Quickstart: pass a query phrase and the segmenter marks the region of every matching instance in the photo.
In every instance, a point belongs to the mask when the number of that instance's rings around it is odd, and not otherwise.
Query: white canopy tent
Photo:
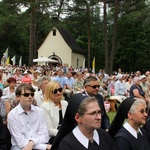
[[[40,57],[32,60],[34,61],[32,62],[44,63],[49,62],[54,63],[58,63],[58,61],[56,60],[51,59],[51,58],[44,57]]]

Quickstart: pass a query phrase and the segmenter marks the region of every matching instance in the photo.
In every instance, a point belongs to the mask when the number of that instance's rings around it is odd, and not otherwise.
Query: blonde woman
[[[48,130],[50,138],[49,143],[52,144],[55,137],[56,136],[59,129],[63,120],[66,109],[68,104],[67,101],[63,100],[63,95],[62,88],[59,82],[52,81],[48,83],[45,90],[44,101],[44,103],[40,107],[44,109],[46,120],[47,120]]]

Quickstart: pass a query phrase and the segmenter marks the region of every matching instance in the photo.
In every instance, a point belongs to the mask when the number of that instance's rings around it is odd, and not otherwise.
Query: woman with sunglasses
[[[63,100],[63,95],[62,88],[59,82],[52,81],[48,83],[45,90],[44,101],[44,102],[41,106],[43,109],[45,113],[45,117],[47,121],[49,135],[50,137],[49,143],[52,144],[55,137],[56,136],[59,129],[63,120],[66,109],[68,104],[67,101]]]

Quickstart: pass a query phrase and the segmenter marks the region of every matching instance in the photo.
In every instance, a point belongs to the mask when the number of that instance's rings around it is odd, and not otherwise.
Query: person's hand
[[[147,98],[146,96],[145,101],[148,102],[148,97]]]
[[[22,149],[25,150],[32,150],[34,145],[34,142],[33,141],[29,141],[27,145]]]
[[[123,95],[126,97],[129,95],[126,93]]]
[[[48,144],[46,148],[46,150],[50,150],[52,145]]]

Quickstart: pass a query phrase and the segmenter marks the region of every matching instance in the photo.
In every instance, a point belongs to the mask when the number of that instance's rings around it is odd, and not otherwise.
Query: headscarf
[[[68,107],[67,107],[63,122],[62,123],[62,124],[54,141],[52,145],[51,150],[55,150],[57,149],[62,138],[66,135],[71,131],[72,131],[77,124],[77,122],[75,120],[75,116],[82,101],[86,98],[88,97],[86,95],[82,93],[78,93],[78,94],[73,95],[70,100],[68,104]]]
[[[116,115],[113,120],[109,129],[109,131],[108,131],[111,137],[114,138],[118,130],[122,127],[124,120],[128,118],[128,112],[130,109],[132,105],[135,101],[136,100],[132,98],[128,98],[124,100],[120,105],[117,111]]]

